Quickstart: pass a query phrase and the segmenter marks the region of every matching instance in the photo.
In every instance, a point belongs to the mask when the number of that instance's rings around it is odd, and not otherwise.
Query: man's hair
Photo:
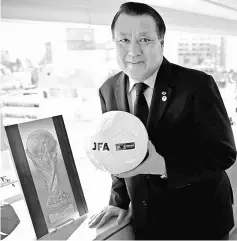
[[[116,22],[118,18],[121,14],[126,14],[131,16],[135,16],[148,15],[152,17],[155,21],[157,30],[158,37],[162,39],[163,39],[166,31],[166,27],[164,22],[162,18],[158,12],[154,9],[148,5],[143,3],[133,2],[126,2],[121,5],[119,10],[115,15],[112,22],[111,27],[112,35],[114,40],[114,30]]]

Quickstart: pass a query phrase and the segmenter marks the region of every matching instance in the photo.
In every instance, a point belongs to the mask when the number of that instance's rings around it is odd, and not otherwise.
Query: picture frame
[[[14,163],[30,215],[36,235],[37,239],[45,238],[45,236],[55,232],[66,225],[74,222],[88,213],[88,209],[81,184],[76,167],[72,151],[70,145],[66,129],[62,115],[51,117],[13,125],[5,126],[6,132]]]

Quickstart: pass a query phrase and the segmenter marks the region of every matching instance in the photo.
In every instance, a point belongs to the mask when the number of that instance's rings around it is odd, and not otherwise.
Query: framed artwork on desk
[[[55,233],[58,229],[81,218],[84,215],[88,213],[88,209],[76,167],[62,115],[52,117],[14,125],[5,126],[5,128],[17,173],[35,231],[37,240],[51,233]]]

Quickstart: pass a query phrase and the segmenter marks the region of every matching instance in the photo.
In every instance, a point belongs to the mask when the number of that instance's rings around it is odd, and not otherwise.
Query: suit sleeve
[[[194,98],[194,109],[193,113],[195,122],[194,124],[196,136],[198,144],[197,153],[193,153],[194,158],[196,158],[198,165],[191,170],[190,169],[177,171],[171,174],[171,185],[178,187],[185,186],[208,178],[231,167],[236,162],[236,150],[232,128],[224,104],[217,86],[213,78],[210,76],[204,81],[203,81],[199,88],[195,93]]]
[[[129,206],[130,200],[127,190],[126,186],[125,181],[123,178],[119,178],[113,175],[111,175],[112,179],[112,184],[110,197],[109,201],[109,205],[118,207],[127,210]],[[102,113],[104,113],[107,111],[106,106],[106,104],[102,94],[100,90],[99,89],[99,94],[101,105]]]
[[[201,145],[202,143],[203,156],[205,155],[208,160],[210,160],[210,164],[209,168],[213,171],[221,171],[227,169],[235,163],[236,159],[236,150],[234,138],[229,118],[225,107],[218,88],[213,78],[211,77],[206,81],[206,85],[201,87],[200,91],[196,93],[195,103],[195,107],[194,111],[195,115],[196,125],[198,129],[200,140]]]

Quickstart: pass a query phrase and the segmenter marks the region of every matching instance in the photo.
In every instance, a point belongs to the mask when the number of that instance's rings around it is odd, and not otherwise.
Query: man
[[[149,110],[147,120],[142,120],[145,124],[148,132],[150,141],[148,150],[149,154],[142,164],[130,172],[116,176],[112,175],[112,187],[109,205],[98,214],[93,216],[89,224],[90,227],[100,227],[113,216],[118,216],[117,222],[120,223],[128,213],[129,204],[131,205],[132,215],[132,224],[136,239],[228,239],[228,234],[234,225],[232,206],[233,198],[231,186],[225,170],[235,163],[236,155],[236,150],[232,131],[227,113],[215,82],[211,76],[199,71],[185,68],[168,62],[163,56],[165,25],[160,15],[147,4],[128,2],[121,5],[113,20],[111,27],[113,38],[116,44],[117,60],[122,71],[108,79],[99,90],[102,108],[103,112],[115,110],[130,112],[137,115],[136,94],[138,83],[145,82],[145,89],[142,95],[145,99]]]

